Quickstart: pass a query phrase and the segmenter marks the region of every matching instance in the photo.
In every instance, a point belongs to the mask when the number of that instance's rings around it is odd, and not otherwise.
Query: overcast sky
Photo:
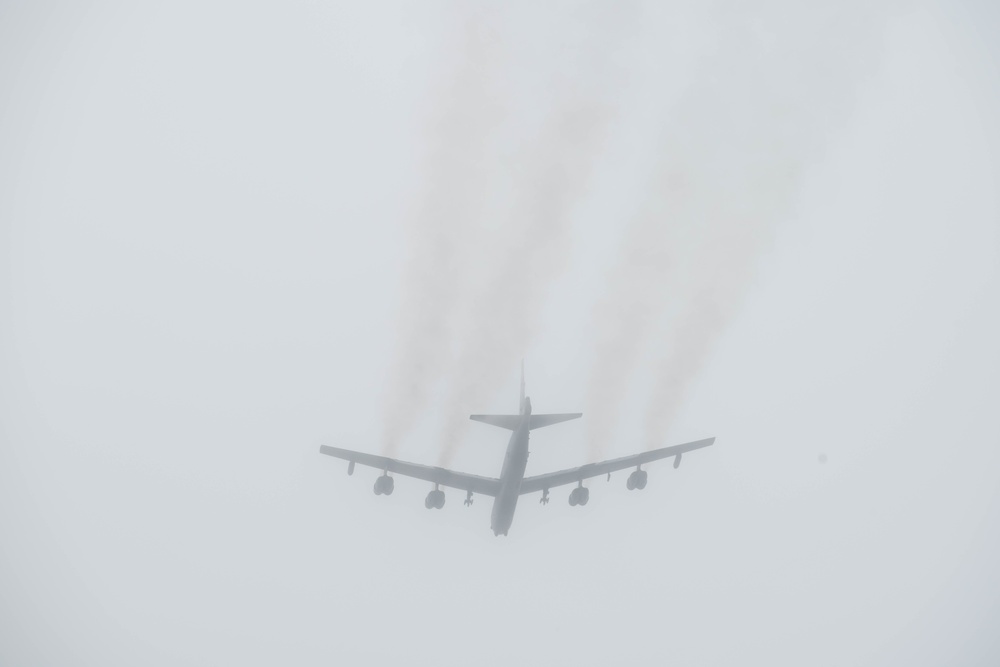
[[[110,2],[3,3],[0,7],[0,664],[9,665],[578,664],[980,666],[1000,663],[1000,116],[1000,13],[991,3],[849,2],[815,12],[794,2],[446,3],[173,3],[157,8]],[[528,475],[715,435],[715,446],[687,456],[679,469],[654,463],[644,492],[626,491],[624,473],[593,481],[587,507],[569,507],[563,487],[547,507],[523,496],[508,538],[489,531],[489,497],[466,509],[454,490],[441,512],[423,508],[429,484],[399,477],[391,498],[371,493],[377,472],[318,455],[324,443],[498,476],[508,433],[466,420],[469,412],[515,413],[522,356],[535,412],[584,411],[583,419],[534,433]]]

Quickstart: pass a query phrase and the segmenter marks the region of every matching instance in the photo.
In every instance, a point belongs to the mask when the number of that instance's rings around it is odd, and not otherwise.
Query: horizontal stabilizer
[[[470,419],[510,430],[515,430],[519,427],[523,420],[527,419],[529,429],[536,429],[582,417],[582,413],[567,413],[565,414],[542,414],[520,415],[470,415]]]
[[[534,414],[530,415],[530,429],[536,429],[555,424],[579,418],[582,416],[582,413],[565,413],[563,414]]]
[[[475,415],[470,415],[470,419],[513,431],[517,429],[520,424],[522,419],[521,415]]]

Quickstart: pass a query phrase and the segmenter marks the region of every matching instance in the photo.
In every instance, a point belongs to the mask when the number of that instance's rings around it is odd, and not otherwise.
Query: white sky
[[[589,506],[570,508],[561,489],[546,508],[524,497],[507,539],[489,532],[489,498],[465,509],[454,491],[440,513],[423,509],[427,484],[399,477],[391,498],[371,494],[375,474],[317,454],[322,442],[378,453],[404,301],[417,298],[406,271],[428,173],[425,157],[463,50],[466,17],[478,13],[491,45],[493,94],[504,121],[493,126],[487,218],[518,247],[536,239],[530,220],[506,220],[504,202],[532,184],[534,147],[558,135],[543,120],[560,98],[551,85],[596,24],[605,27],[607,7],[429,5],[293,3],[140,9],[108,3],[4,4],[0,21],[0,663],[13,665],[340,664],[613,664],[623,660],[690,665],[991,665],[1000,660],[1000,424],[1000,176],[998,12],[988,4],[891,6],[851,96],[766,235],[737,304],[678,408],[665,445],[715,435],[716,447],[688,456],[679,470],[655,464],[643,493],[626,492],[623,475],[593,482]],[[675,53],[712,52],[716,17],[693,4],[638,3],[621,15],[613,68],[591,83],[614,101],[565,213],[568,225],[530,283],[539,315],[525,326],[529,391],[536,413],[584,410],[595,354],[595,301],[605,287],[627,222],[649,197],[662,134],[680,133],[667,112],[696,75]],[[669,327],[652,334],[629,381],[607,457],[644,449],[643,419]],[[534,434],[528,474],[581,464],[587,457],[585,418]],[[429,387],[426,415],[399,445],[401,458],[436,464],[454,368]],[[478,424],[463,432],[454,468],[496,476],[507,434]],[[484,387],[479,413],[516,410],[516,363],[502,380]],[[469,270],[481,281],[494,269],[488,261]]]

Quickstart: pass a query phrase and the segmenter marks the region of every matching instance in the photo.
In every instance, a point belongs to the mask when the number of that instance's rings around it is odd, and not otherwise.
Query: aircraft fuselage
[[[491,527],[495,535],[506,535],[512,523],[528,458],[530,428],[529,424],[530,412],[522,416],[522,420],[518,427],[512,432],[506,452],[500,478],[500,490],[494,501],[491,517]]]

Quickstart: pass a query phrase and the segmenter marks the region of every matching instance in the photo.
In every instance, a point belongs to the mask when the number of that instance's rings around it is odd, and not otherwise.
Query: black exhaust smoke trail
[[[876,4],[824,6],[772,3],[724,3],[704,18],[713,48],[697,63],[695,76],[670,108],[661,148],[662,157],[652,180],[651,195],[626,231],[621,257],[609,277],[609,290],[595,306],[597,348],[588,391],[588,438],[590,458],[601,458],[610,441],[626,388],[649,342],[666,348],[666,356],[656,369],[654,394],[645,419],[648,447],[659,446],[684,391],[738,305],[758,253],[772,233],[774,225],[790,208],[801,172],[821,148],[851,100],[863,73],[874,68],[873,55],[884,12]],[[668,314],[671,325],[660,340],[652,341]]]
[[[586,402],[588,453],[592,461],[599,460],[604,448],[611,440],[628,382],[639,362],[644,346],[655,330],[662,315],[663,293],[674,276],[685,245],[685,234],[690,231],[679,225],[662,224],[669,213],[665,200],[658,198],[649,202],[626,229],[620,256],[609,277],[607,290],[594,306],[594,326],[597,338],[596,352],[590,374]],[[665,196],[678,196],[681,191],[681,182],[665,180]]]
[[[466,17],[463,51],[454,59],[459,65],[452,86],[447,90],[433,132],[426,171],[427,179],[420,210],[411,223],[408,262],[405,270],[398,343],[387,387],[382,450],[388,457],[396,454],[401,440],[412,429],[426,405],[434,385],[445,372],[454,338],[455,315],[469,271],[467,249],[476,244],[477,226],[489,181],[489,131],[500,111],[494,107],[490,85],[495,56],[481,16]]]
[[[644,423],[648,449],[661,446],[688,387],[700,371],[713,346],[741,303],[761,248],[770,240],[775,225],[790,209],[803,172],[810,161],[820,155],[828,138],[850,109],[861,81],[875,70],[886,12],[876,3],[822,7],[810,5],[766,6],[762,9],[733,8],[726,14],[736,19],[724,27],[719,42],[728,45],[703,76],[708,85],[690,91],[675,117],[678,151],[667,157],[667,173],[680,174],[695,187],[681,196],[694,198],[661,224],[677,225],[696,224],[703,229],[699,244],[681,273],[676,292],[663,291],[663,300],[683,296],[683,305],[664,339],[666,352],[656,370],[656,380]]]
[[[546,295],[546,289],[561,268],[569,249],[568,236],[574,204],[579,200],[612,116],[612,57],[625,36],[627,17],[619,13],[597,26],[588,26],[588,41],[578,59],[576,71],[563,74],[554,109],[539,138],[521,158],[514,203],[505,224],[495,237],[497,263],[492,276],[471,303],[468,328],[455,365],[443,428],[440,465],[449,465],[472,412],[480,409],[506,375],[516,367],[532,335]]]

